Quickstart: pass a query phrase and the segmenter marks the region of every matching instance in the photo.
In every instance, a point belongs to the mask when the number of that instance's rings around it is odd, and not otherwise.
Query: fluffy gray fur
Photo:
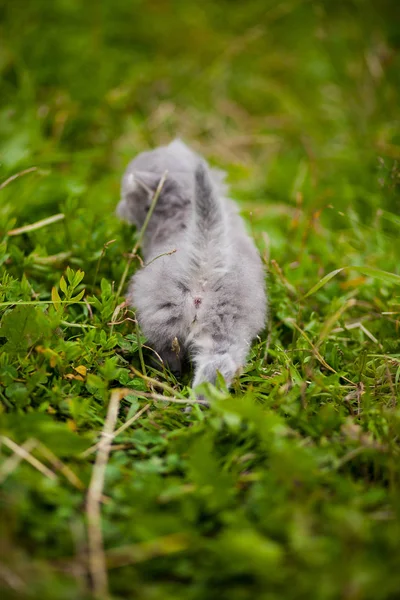
[[[217,372],[221,373],[229,385],[236,371],[245,363],[251,342],[264,326],[267,306],[263,268],[257,249],[249,235],[233,201],[225,197],[226,189],[220,172],[212,169],[180,140],[175,140],[167,146],[140,154],[129,164],[122,181],[122,197],[117,210],[119,216],[140,228],[143,224],[153,196],[163,173],[168,170],[168,175],[145,233],[143,247],[145,266],[133,276],[128,293],[128,300],[136,309],[139,323],[148,340],[173,372],[180,373],[182,359],[189,355],[195,367],[193,387],[205,381],[215,383]],[[158,256],[176,249],[174,254]]]

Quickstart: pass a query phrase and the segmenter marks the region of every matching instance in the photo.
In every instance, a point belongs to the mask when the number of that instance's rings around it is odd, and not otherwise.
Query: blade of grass
[[[168,256],[173,254],[176,253],[177,249],[172,249],[172,250],[162,253],[155,257],[150,261],[144,265],[144,269],[145,268],[147,267],[160,258],[164,256]]]
[[[158,387],[170,393],[174,396],[179,396],[177,397],[183,398],[183,396],[178,392],[172,388],[167,384],[163,382],[161,382],[154,378],[142,374],[136,369],[131,365],[131,369],[134,373],[137,376],[141,378],[145,381],[156,387]]]
[[[142,242],[143,237],[160,195],[163,187],[165,183],[168,173],[169,172],[165,171],[162,176],[153,197],[150,207],[143,225],[140,231],[136,242],[129,257],[127,262],[119,284],[116,296],[116,303],[121,294],[125,284],[131,264]]]
[[[16,236],[25,233],[37,230],[41,228],[59,221],[63,220],[66,216],[62,213],[60,213],[28,225],[8,231],[8,236]]]
[[[308,343],[312,349],[314,355],[317,359],[325,368],[334,373],[338,374],[336,370],[331,367],[325,360],[306,333],[302,330],[292,318],[287,318],[289,319],[285,319],[285,322],[290,323],[302,336]],[[347,378],[343,376],[341,376],[344,380],[355,386],[356,384]]]
[[[52,464],[53,468],[63,474],[66,479],[77,489],[82,490],[85,488],[84,484],[74,472],[65,464],[48,448],[43,443],[39,442],[38,451]]]
[[[149,398],[156,401],[169,402],[189,405],[194,404],[198,404],[203,405],[208,407],[209,405],[208,401],[197,399],[184,399],[175,397],[175,396],[171,397],[167,397],[160,394],[146,392],[132,389],[128,389],[128,393],[134,395],[140,398],[140,397]]]
[[[31,453],[21,446],[17,444],[12,440],[5,436],[1,436],[1,441],[10,449],[16,454],[29,463],[40,472],[48,478],[53,480],[57,479],[57,475],[36,458],[30,454]]]
[[[89,568],[92,581],[94,597],[103,600],[108,597],[108,579],[104,549],[103,538],[101,526],[101,504],[105,477],[105,473],[110,451],[111,443],[111,437],[113,433],[117,419],[120,400],[125,396],[125,390],[121,389],[116,389],[112,391],[107,414],[102,433],[102,438],[98,449],[87,495],[86,510],[87,515],[88,537],[89,561]]]
[[[5,187],[18,178],[30,173],[37,171],[38,171],[38,167],[31,167],[22,171],[11,176],[4,181],[0,184],[0,190],[4,189]]]
[[[144,376],[146,376],[146,369],[144,361],[142,346],[140,336],[140,331],[139,326],[137,320],[135,320],[135,329],[137,341],[138,350],[139,358],[142,370]]]
[[[8,458],[8,459],[4,461],[0,468],[0,484],[9,476],[12,474],[12,473],[18,466],[24,458],[20,453],[15,453]],[[30,438],[25,442],[21,445],[21,449],[29,453],[36,447],[38,443],[37,440]]]
[[[150,404],[148,403],[129,419],[119,428],[111,435],[111,440],[114,440],[117,436],[128,428],[136,421],[141,417],[143,413],[147,411],[150,407]],[[97,450],[101,442],[100,441],[86,450],[81,454],[81,457],[84,458],[88,456]]]
[[[351,298],[340,307],[332,316],[328,318],[323,327],[319,336],[318,343],[317,341],[316,347],[318,348],[331,331],[333,326],[347,309],[354,306],[356,303],[355,299]]]

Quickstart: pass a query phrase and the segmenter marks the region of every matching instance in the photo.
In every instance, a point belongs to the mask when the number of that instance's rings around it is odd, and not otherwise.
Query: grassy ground
[[[394,0],[247,2],[141,0],[0,2],[0,182],[0,342],[1,510],[0,583],[3,598],[80,599],[113,597],[149,600],[202,599],[396,600],[400,594],[400,411],[398,405],[400,385],[400,242],[399,7]],[[271,327],[254,346],[249,363],[230,395],[208,390],[212,408],[184,413],[181,404],[164,398],[190,399],[190,389],[167,374],[152,371],[149,353],[117,291],[135,239],[135,232],[114,217],[121,173],[131,156],[178,134],[228,173],[233,193],[242,206],[268,269]],[[113,428],[113,411],[119,407],[115,429],[137,416],[113,441],[101,490],[103,450],[88,452],[104,427]],[[51,222],[36,229],[17,230],[49,217]],[[96,537],[100,507],[103,541]],[[163,386],[143,378],[144,371]]]

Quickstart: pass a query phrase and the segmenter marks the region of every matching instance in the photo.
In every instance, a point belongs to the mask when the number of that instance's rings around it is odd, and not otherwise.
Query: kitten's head
[[[164,173],[155,173],[150,171],[134,170],[125,173],[122,184],[121,200],[117,208],[117,215],[124,220],[141,228],[145,220]],[[192,183],[189,176],[185,174],[177,180],[174,174],[167,173],[167,177],[160,191],[152,216],[151,221],[173,217],[176,211],[180,211],[186,206],[190,204]]]
[[[191,203],[194,193],[194,173],[198,164],[200,157],[180,140],[176,139],[167,146],[160,147],[148,152],[144,152],[138,155],[128,166],[123,177],[121,189],[121,200],[117,208],[117,216],[140,228],[144,222],[154,196],[163,174],[167,171],[167,177],[160,194],[151,221],[155,222],[159,220],[172,217]],[[224,193],[223,172],[212,170],[212,176],[220,191]]]
[[[121,200],[117,208],[117,213],[119,217],[141,228],[143,224],[163,174],[167,171],[167,177],[160,194],[151,221],[157,220],[157,215],[161,218],[167,218],[172,216],[176,210],[182,209],[183,205],[188,204],[193,193],[192,172],[197,159],[196,155],[180,140],[175,140],[170,144],[148,152],[143,152],[130,162],[123,177],[121,189]]]

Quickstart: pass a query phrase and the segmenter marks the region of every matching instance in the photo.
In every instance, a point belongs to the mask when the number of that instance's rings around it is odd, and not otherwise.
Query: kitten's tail
[[[216,234],[219,235],[223,232],[224,226],[223,212],[220,199],[214,187],[206,164],[200,160],[195,172],[194,220],[194,224],[200,239],[206,242],[214,238]]]

